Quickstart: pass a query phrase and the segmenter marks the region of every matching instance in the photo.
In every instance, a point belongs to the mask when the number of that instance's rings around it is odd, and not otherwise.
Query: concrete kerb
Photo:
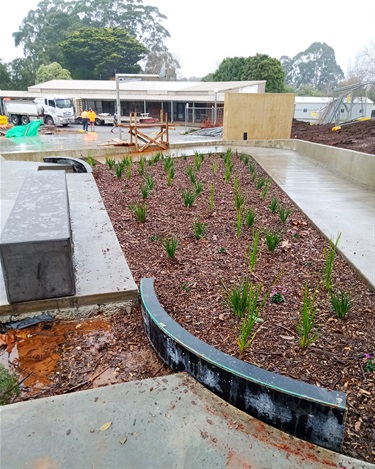
[[[276,428],[311,443],[339,452],[342,446],[346,413],[346,397],[344,393],[328,390],[267,371],[232,357],[198,339],[184,329],[169,316],[161,306],[155,294],[153,279],[142,279],[140,287],[142,311],[146,333],[150,342],[161,359],[175,372],[186,372],[218,396],[246,413]]]

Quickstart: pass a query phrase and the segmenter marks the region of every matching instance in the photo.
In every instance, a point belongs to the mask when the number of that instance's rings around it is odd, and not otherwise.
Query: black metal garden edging
[[[214,393],[237,408],[270,425],[294,436],[331,450],[340,452],[342,446],[346,413],[346,394],[325,389],[265,370],[230,356],[196,338],[185,330],[169,316],[161,306],[154,292],[154,279],[142,279],[140,284],[141,306],[146,333],[154,349],[165,363],[175,372],[187,372],[199,382]]]

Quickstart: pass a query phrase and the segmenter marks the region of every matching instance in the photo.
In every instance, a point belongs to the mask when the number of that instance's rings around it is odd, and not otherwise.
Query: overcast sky
[[[356,54],[375,40],[375,0],[362,0],[349,8],[339,2],[323,0],[315,0],[311,2],[303,2],[295,0],[275,0],[252,2],[248,0],[232,0],[228,2],[220,2],[212,0],[143,0],[143,4],[156,6],[168,19],[162,23],[172,36],[167,42],[168,49],[179,59],[181,67],[179,75],[185,77],[197,76],[201,77],[215,71],[222,60],[227,57],[246,57],[261,53],[279,59],[284,55],[292,57],[308,48],[314,42],[324,42],[334,49],[337,63],[346,72],[349,64],[354,62]],[[22,47],[15,48],[12,33],[16,32],[29,11],[37,7],[39,0],[17,0],[14,6],[2,11],[0,50],[0,59],[6,62],[22,56]]]

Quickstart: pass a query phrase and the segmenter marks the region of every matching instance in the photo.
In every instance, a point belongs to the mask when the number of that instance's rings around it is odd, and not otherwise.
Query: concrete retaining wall
[[[310,142],[294,139],[286,140],[258,140],[236,141],[226,141],[225,143],[228,147],[237,146],[271,148],[275,148],[292,150],[300,153],[324,165],[346,177],[347,177],[371,189],[375,189],[375,155]]]
[[[154,349],[165,363],[176,372],[185,371],[221,398],[243,411],[264,422],[301,439],[335,451],[340,451],[343,439],[346,414],[346,395],[340,392],[331,391],[264,370],[228,355],[194,337],[168,316],[156,297],[153,279],[142,279],[140,286],[142,311],[146,333]]]

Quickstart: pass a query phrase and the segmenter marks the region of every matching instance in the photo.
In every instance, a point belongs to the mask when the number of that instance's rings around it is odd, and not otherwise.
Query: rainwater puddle
[[[16,372],[20,381],[27,377],[22,386],[37,388],[42,388],[51,385],[51,376],[60,370],[58,363],[61,358],[64,344],[79,348],[81,340],[90,343],[88,334],[94,331],[100,331],[100,340],[105,342],[111,328],[109,320],[105,318],[98,318],[82,321],[56,321],[40,323],[20,330],[12,329],[5,334],[0,334],[0,363],[10,370]]]

